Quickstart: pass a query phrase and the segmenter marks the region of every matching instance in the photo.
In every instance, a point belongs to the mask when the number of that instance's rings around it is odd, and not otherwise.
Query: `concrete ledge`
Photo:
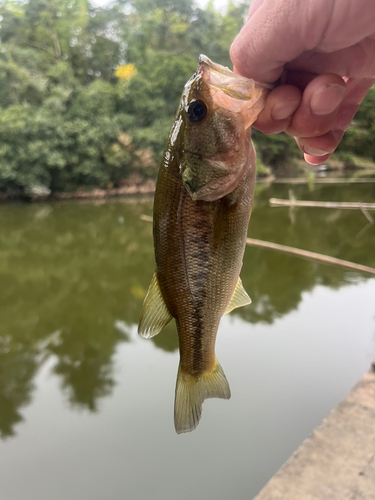
[[[368,372],[342,401],[302,444],[272,478],[253,500],[375,500],[375,372]]]

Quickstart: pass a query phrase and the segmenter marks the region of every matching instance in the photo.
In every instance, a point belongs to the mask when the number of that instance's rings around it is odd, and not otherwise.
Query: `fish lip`
[[[260,88],[271,90],[278,86],[279,82],[272,84],[261,83],[251,79],[245,77],[237,73],[235,73],[227,67],[214,62],[205,55],[201,53],[199,57],[198,73],[204,74],[204,70],[201,66],[206,66],[211,71],[217,74],[219,74],[236,81],[239,83],[241,82],[245,84]],[[218,85],[211,82],[210,83],[214,86],[222,89],[223,91],[226,84],[222,81],[222,85]],[[208,77],[210,81],[210,74]]]
[[[207,88],[209,95],[211,107],[215,110],[227,110],[240,116],[244,123],[244,128],[247,129],[253,124],[264,105],[269,93],[275,86],[271,84],[263,84],[233,72],[228,68],[212,62],[208,57],[201,55],[199,58],[199,63],[197,73],[200,77]]]

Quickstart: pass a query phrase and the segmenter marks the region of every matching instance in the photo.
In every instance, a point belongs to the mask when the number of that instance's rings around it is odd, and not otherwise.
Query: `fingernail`
[[[297,141],[299,146],[303,151],[305,153],[312,156],[323,156],[328,154],[332,154],[330,152],[321,150],[322,149],[315,148],[310,145],[305,143],[303,140],[299,139]]]
[[[333,112],[338,107],[342,100],[346,91],[346,87],[338,84],[331,84],[320,88],[315,91],[312,95],[310,99],[310,107],[313,114],[318,115],[327,115]]]
[[[285,102],[281,102],[275,103],[271,110],[271,115],[272,119],[277,120],[282,120],[290,117],[296,110],[298,106],[298,102],[292,101],[287,101]]]
[[[309,155],[305,154],[304,157],[305,161],[311,165],[316,165],[314,166],[321,164],[325,162],[328,158],[326,158],[323,160],[317,160],[310,157]]]

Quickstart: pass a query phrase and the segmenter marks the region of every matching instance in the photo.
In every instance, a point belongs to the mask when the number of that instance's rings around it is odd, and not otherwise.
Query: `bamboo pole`
[[[268,181],[267,179],[263,180],[261,179],[256,181],[263,183],[269,182],[277,184],[307,184],[311,182],[314,184],[345,184],[368,183],[375,183],[375,178],[316,178],[312,179],[306,178],[270,178]]]
[[[297,200],[293,198],[288,200],[286,199],[271,198],[269,201],[271,206],[292,206],[311,207],[328,208],[349,209],[370,210],[375,210],[375,203],[348,202],[329,202],[311,201]]]
[[[363,214],[366,218],[370,224],[374,224],[374,219],[372,217],[365,208],[361,207],[361,209],[360,209]]]
[[[300,257],[318,261],[325,263],[339,266],[358,271],[366,272],[375,275],[375,268],[373,268],[343,260],[321,254],[300,249],[279,244],[251,238],[247,238],[245,242],[249,245],[279,251]],[[154,219],[150,216],[142,214],[139,219],[150,222]]]
[[[141,214],[140,217],[141,220],[149,222],[153,222],[153,218],[154,217],[150,216],[144,214]]]
[[[375,268],[370,267],[339,259],[321,254],[279,244],[251,238],[247,238],[246,241],[248,245],[280,251],[289,254],[296,255],[300,257],[318,261],[325,263],[339,266],[358,271],[366,272],[375,275]]]

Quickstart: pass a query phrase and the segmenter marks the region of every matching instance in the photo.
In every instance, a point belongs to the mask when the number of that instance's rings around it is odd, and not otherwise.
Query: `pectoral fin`
[[[153,277],[143,304],[143,307],[138,327],[138,333],[145,338],[150,338],[158,334],[162,329],[172,318],[172,316],[169,312],[162,296],[156,273],[153,276]]]
[[[234,291],[234,292],[225,312],[225,314],[226,314],[232,311],[233,309],[250,304],[251,300],[244,288],[242,284],[242,282],[240,278],[239,277]]]

